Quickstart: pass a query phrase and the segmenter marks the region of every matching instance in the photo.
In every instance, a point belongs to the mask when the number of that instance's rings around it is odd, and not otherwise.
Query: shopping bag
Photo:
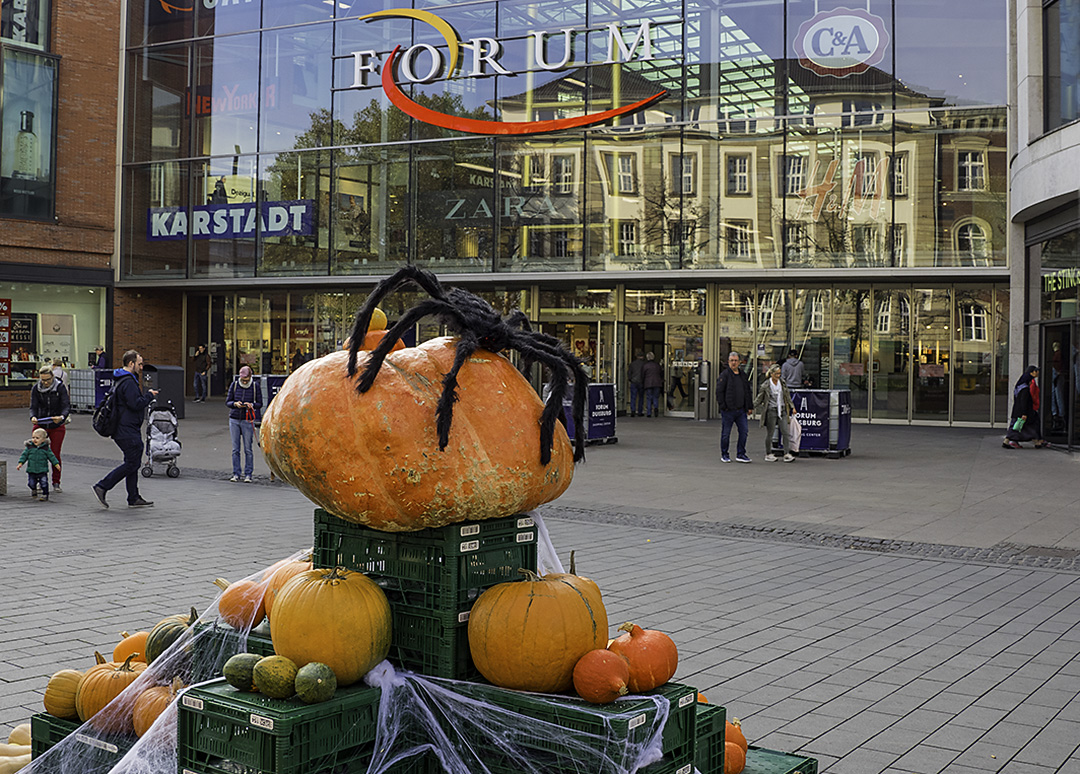
[[[1022,416],[1016,419],[1012,425],[1012,430],[1019,432],[1024,426],[1026,418]]]
[[[800,452],[801,436],[801,425],[798,421],[796,416],[793,412],[790,417],[789,428],[791,448],[790,451],[793,454]]]

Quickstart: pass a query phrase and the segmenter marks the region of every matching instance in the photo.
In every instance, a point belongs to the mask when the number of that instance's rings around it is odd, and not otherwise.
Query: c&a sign
[[[617,108],[565,118],[539,121],[505,122],[469,118],[442,113],[417,103],[403,92],[399,82],[428,83],[440,78],[453,77],[461,67],[468,77],[516,75],[502,63],[504,48],[503,41],[488,37],[476,37],[464,42],[451,25],[431,12],[412,9],[388,9],[358,17],[368,22],[391,18],[407,18],[430,25],[445,41],[445,56],[440,48],[424,43],[405,47],[397,45],[381,61],[375,51],[352,51],[354,79],[350,88],[366,88],[368,76],[378,74],[384,91],[392,104],[411,117],[429,124],[461,132],[484,135],[527,135],[593,126],[643,110],[664,98],[668,92],[663,90],[645,99]],[[523,38],[514,38],[510,44],[531,47],[531,57],[540,70],[557,71],[582,65],[571,61],[573,28],[553,30],[534,31]],[[600,65],[653,59],[651,22],[647,20],[636,27],[624,31],[617,23],[607,24],[608,56]],[[549,43],[562,40],[562,58],[553,58],[549,51]],[[462,49],[472,52],[463,61]]]
[[[882,18],[861,9],[837,8],[827,12],[819,12],[801,25],[794,41],[794,47],[802,66],[820,75],[841,78],[866,72],[870,67],[879,64],[883,59],[889,43],[889,35]]]

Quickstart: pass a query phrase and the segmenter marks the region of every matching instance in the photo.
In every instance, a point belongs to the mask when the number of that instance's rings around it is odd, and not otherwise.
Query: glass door
[[[871,360],[872,386],[872,419],[908,419],[909,393],[911,307],[909,290],[875,289],[873,300],[873,354]],[[949,331],[941,331],[946,337]]]
[[[936,289],[914,290],[913,295],[913,328],[917,371],[914,386],[913,419],[949,421],[953,328],[951,323],[952,299],[952,289]]]
[[[693,417],[693,401],[696,390],[695,379],[698,365],[703,358],[703,324],[673,324],[669,323],[666,327],[666,336],[665,359],[666,411],[669,416]]]
[[[1043,362],[1040,366],[1039,386],[1041,391],[1039,413],[1042,424],[1043,438],[1052,443],[1072,446],[1078,445],[1080,429],[1080,403],[1077,399],[1077,343],[1074,323],[1044,325],[1042,332],[1042,350]]]

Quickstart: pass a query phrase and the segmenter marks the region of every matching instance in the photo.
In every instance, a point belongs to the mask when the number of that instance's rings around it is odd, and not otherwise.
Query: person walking
[[[1039,374],[1039,368],[1030,364],[1014,386],[1013,397],[1012,421],[1002,444],[1004,448],[1017,449],[1021,448],[1020,443],[1024,441],[1033,440],[1035,448],[1042,448],[1049,444],[1042,438],[1039,418],[1040,396],[1038,384],[1036,380]]]
[[[643,370],[646,361],[643,354],[640,350],[635,353],[634,358],[629,367],[628,376],[630,396],[630,413],[631,417],[643,415],[644,388],[643,381]]]
[[[194,402],[205,402],[207,395],[208,374],[211,367],[212,363],[209,353],[205,344],[198,344],[193,360],[195,397]]]
[[[66,369],[65,371],[63,360],[60,358],[54,358],[52,362],[52,372],[55,378],[66,387],[68,387],[68,375]]]
[[[305,363],[309,361],[305,353],[302,345],[297,345],[296,349],[292,358],[291,364],[293,372],[298,369]]]
[[[142,425],[146,408],[159,391],[149,389],[144,393],[140,387],[143,368],[143,357],[135,350],[129,350],[123,355],[121,368],[115,369],[113,374],[117,423],[113,439],[123,454],[123,462],[111,471],[91,488],[104,509],[109,507],[106,498],[107,493],[121,481],[125,480],[128,507],[141,507],[152,506],[154,502],[143,499],[138,489],[139,466],[143,448]]]
[[[244,460],[243,482],[252,483],[254,457],[253,451],[254,423],[259,420],[262,404],[261,388],[253,378],[251,367],[244,365],[240,370],[238,379],[231,384],[227,397],[226,404],[230,410],[229,419],[230,434],[232,443],[232,460],[233,474],[229,481],[236,482],[241,480],[241,440],[243,444]]]
[[[796,389],[800,389],[804,387],[804,365],[798,356],[798,352],[793,349],[789,353],[788,358],[780,369],[780,377],[789,390]]]
[[[39,371],[39,380],[32,386],[30,407],[31,421],[36,429],[40,428],[46,433],[51,451],[60,460],[63,442],[66,434],[66,425],[70,412],[70,398],[68,390],[61,380],[56,378],[51,365],[43,364]],[[53,492],[61,493],[61,467],[52,467]]]
[[[791,453],[790,418],[794,412],[794,405],[790,397],[788,386],[781,378],[781,366],[774,364],[767,371],[765,380],[761,386],[754,404],[754,409],[760,412],[761,426],[765,428],[765,460],[773,463],[777,459],[772,450],[772,443],[778,423],[781,431],[784,453],[783,461],[787,463],[793,462],[795,458]]]
[[[659,396],[664,381],[660,364],[655,361],[655,356],[654,352],[648,352],[642,368],[642,382],[645,393],[645,417],[658,417]]]
[[[736,461],[743,463],[751,463],[746,451],[746,444],[748,433],[748,419],[753,409],[753,398],[751,385],[746,375],[740,368],[741,358],[738,353],[733,351],[728,356],[728,366],[717,379],[716,390],[717,400],[722,420],[720,441],[721,461],[725,463],[731,462],[729,451],[731,430],[734,424],[738,429]]]

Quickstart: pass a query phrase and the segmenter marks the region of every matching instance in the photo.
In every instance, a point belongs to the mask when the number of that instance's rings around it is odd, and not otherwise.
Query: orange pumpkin
[[[635,624],[627,623],[618,628],[627,633],[617,638],[609,645],[609,649],[624,656],[629,663],[630,673],[629,689],[633,693],[652,690],[669,681],[676,671],[678,660],[677,648],[672,640],[667,635],[655,630],[644,630]]]
[[[361,351],[370,351],[374,350],[389,331],[381,330],[369,329],[365,336],[360,348]],[[397,351],[405,348],[404,344],[400,339],[391,346],[391,351]],[[350,346],[350,339],[346,338],[343,344],[342,350],[348,350]]]
[[[281,565],[269,576],[263,597],[263,602],[267,618],[271,615],[273,604],[282,587],[292,578],[301,573],[313,569],[312,561],[292,561]]]
[[[746,738],[741,729],[741,723],[737,717],[730,721],[726,721],[725,732],[725,742],[734,743],[740,746],[745,753],[748,748],[748,743]]]
[[[699,692],[697,694],[697,702],[708,704],[710,702],[703,693]]]
[[[525,569],[526,581],[499,584],[484,591],[473,606],[468,623],[469,645],[474,664],[483,676],[497,686],[518,690],[545,692],[564,692],[572,687],[574,669],[579,659],[596,646],[598,626],[594,612],[581,593],[566,582],[540,577]]]
[[[119,633],[122,639],[114,649],[112,661],[119,663],[123,663],[129,655],[135,654],[135,661],[146,663],[146,643],[150,632],[144,631],[140,631],[130,635],[126,632]]]
[[[133,726],[137,736],[141,737],[153,724],[172,702],[183,684],[179,677],[175,677],[172,684],[154,686],[143,691],[135,701],[132,711]]]
[[[740,774],[745,767],[746,759],[746,750],[739,745],[733,742],[725,742],[724,759],[724,774]]]
[[[261,445],[270,469],[313,501],[339,517],[386,531],[411,531],[458,522],[502,517],[534,508],[559,496],[571,484],[574,454],[561,422],[556,424],[550,463],[540,465],[540,422],[543,405],[538,394],[505,356],[478,349],[459,371],[457,395],[447,448],[439,451],[435,412],[445,375],[451,370],[455,356],[455,339],[443,337],[389,354],[371,388],[361,395],[354,389],[370,355],[360,353],[356,377],[347,378],[349,352],[339,351],[305,364],[288,378],[266,412],[261,429]]]
[[[609,642],[608,637],[608,618],[599,587],[593,580],[576,574],[575,550],[571,552],[569,573],[551,573],[544,576],[545,580],[555,580],[566,583],[578,591],[584,598],[592,611],[596,626],[596,637],[595,648],[600,649],[606,648]]]
[[[133,729],[132,722],[132,707],[122,703],[105,713],[103,717],[97,717],[100,712],[138,678],[139,674],[148,667],[143,662],[134,662],[132,655],[122,663],[110,662],[100,663],[87,670],[79,684],[76,694],[75,705],[79,719],[85,722],[92,719],[95,727],[102,731],[114,733],[131,733]]]
[[[218,600],[218,610],[220,618],[229,625],[239,630],[247,630],[259,624],[265,617],[263,598],[266,584],[250,580],[243,580],[232,583],[218,577],[213,583],[223,590]]]
[[[629,668],[625,658],[605,649],[594,649],[580,658],[573,670],[573,686],[578,695],[592,703],[599,704],[611,703],[628,692]]]

